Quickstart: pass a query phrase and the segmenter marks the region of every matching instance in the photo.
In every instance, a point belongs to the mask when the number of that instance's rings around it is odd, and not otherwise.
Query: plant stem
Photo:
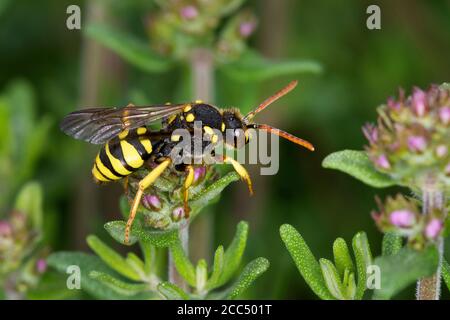
[[[430,277],[417,280],[417,289],[416,296],[417,300],[439,300],[441,285],[441,266],[443,257],[444,245],[443,238],[439,237],[437,240],[437,246],[439,254],[439,263],[435,274]],[[422,198],[423,206],[422,213],[426,215],[431,214],[434,209],[444,210],[445,197],[443,192],[437,187],[432,178],[425,182],[425,185],[422,191]]]

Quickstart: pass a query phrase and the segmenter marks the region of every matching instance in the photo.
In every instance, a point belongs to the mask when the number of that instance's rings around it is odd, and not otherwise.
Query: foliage
[[[353,262],[347,245],[344,239],[340,238],[336,239],[333,245],[334,264],[330,260],[322,258],[318,262],[298,231],[290,225],[286,224],[280,227],[280,235],[302,276],[310,287],[319,298],[327,300],[331,299],[346,300],[358,300],[362,299],[366,288],[366,268],[372,264],[372,257],[370,247],[365,232],[360,232],[355,235],[352,242],[353,251],[355,259],[355,263]]]

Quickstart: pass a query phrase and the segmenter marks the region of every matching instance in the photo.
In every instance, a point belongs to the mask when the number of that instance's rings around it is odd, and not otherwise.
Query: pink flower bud
[[[39,274],[40,273],[44,273],[46,271],[47,267],[47,263],[45,259],[38,259],[36,263],[36,268]]]
[[[198,15],[198,11],[196,7],[191,5],[187,5],[180,10],[180,14],[182,18],[189,20],[195,19]]]
[[[206,173],[206,168],[204,167],[196,167],[194,170],[194,182],[196,182],[203,177]]]
[[[378,129],[372,124],[367,124],[362,129],[365,136],[369,142],[371,144],[375,144],[378,140]]]
[[[3,221],[5,220],[1,221],[0,222],[0,237],[6,237],[11,235],[12,231],[12,229],[10,223],[7,221]]]
[[[426,93],[420,89],[418,88],[414,88],[414,91],[412,95],[412,105],[413,109],[417,116],[421,117],[425,115],[426,109]]]
[[[450,107],[447,106],[445,107],[440,108],[439,112],[439,116],[442,122],[446,125],[450,123]]]
[[[415,218],[415,217],[414,213],[408,210],[404,209],[400,210],[397,210],[392,212],[389,217],[391,224],[397,227],[404,228],[410,227],[414,224]]]
[[[389,98],[388,98],[387,102],[387,106],[393,110],[398,111],[399,111],[401,107],[401,104],[399,102],[395,101],[395,99],[391,97]]]
[[[159,198],[155,195],[148,195],[150,194],[143,196],[143,202],[144,206],[150,209],[159,210],[161,207],[161,202]]]
[[[254,32],[255,28],[255,23],[250,21],[248,21],[240,24],[239,28],[239,32],[242,37],[246,38],[248,37]]]
[[[443,224],[441,220],[435,218],[430,221],[425,228],[425,236],[429,239],[435,239],[440,233],[443,227]]]
[[[172,218],[174,221],[178,221],[182,219],[183,218],[185,214],[184,212],[184,208],[182,207],[178,207],[174,209],[172,213]]]
[[[440,158],[442,158],[446,156],[448,152],[448,149],[446,145],[440,145],[436,147],[436,155]]]
[[[426,149],[427,143],[426,139],[422,136],[412,136],[408,137],[408,147],[411,151],[418,152],[422,152]]]
[[[388,159],[385,154],[381,154],[376,160],[375,162],[377,166],[383,169],[390,169],[390,167],[391,167]]]

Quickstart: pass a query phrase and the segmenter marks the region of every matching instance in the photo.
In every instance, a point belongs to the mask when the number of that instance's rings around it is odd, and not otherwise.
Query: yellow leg
[[[192,184],[194,180],[194,170],[192,166],[188,166],[186,170],[187,171],[187,175],[184,184],[183,197],[184,201],[184,205],[185,217],[188,218],[189,218],[190,208],[189,210],[188,202],[189,188]]]
[[[145,177],[139,182],[139,186],[135,196],[133,202],[128,220],[126,225],[125,234],[125,243],[129,243],[129,235],[132,224],[136,215],[137,210],[141,201],[145,189],[149,187],[163,172],[167,168],[171,162],[170,157],[161,163],[155,168]]]
[[[230,157],[224,156],[223,157],[223,161],[228,164],[232,164],[234,169],[247,184],[249,191],[250,195],[253,195],[252,180],[251,182],[250,176],[246,169],[237,161]]]

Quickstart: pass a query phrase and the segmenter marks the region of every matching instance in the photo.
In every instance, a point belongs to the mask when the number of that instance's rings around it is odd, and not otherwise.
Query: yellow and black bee
[[[208,135],[210,139],[207,145],[216,143],[220,140],[216,133],[232,132],[235,139],[223,139],[230,147],[239,149],[249,142],[248,129],[260,129],[277,135],[307,148],[312,151],[314,147],[308,142],[283,131],[264,124],[258,124],[250,122],[253,117],[272,103],[289,92],[297,85],[297,81],[293,81],[284,88],[260,104],[256,109],[244,116],[236,109],[221,109],[198,100],[192,103],[143,106],[135,106],[131,105],[121,108],[108,107],[104,108],[89,108],[71,113],[64,118],[60,126],[61,130],[74,138],[84,140],[91,143],[103,145],[95,160],[92,170],[93,177],[98,182],[107,182],[119,180],[126,177],[144,166],[145,161],[150,161],[158,165],[152,171],[139,182],[139,187],[134,199],[125,232],[125,242],[128,242],[130,229],[145,189],[149,187],[172,163],[170,153],[180,140],[180,136],[173,133],[177,129],[187,129],[189,133],[195,130],[194,123],[200,121],[203,134]],[[194,164],[175,166],[175,170],[187,172],[184,184],[184,200],[186,213],[188,217],[188,190],[194,179]],[[252,184],[248,173],[240,163],[230,157],[221,156],[223,163],[231,164],[243,180],[247,182],[251,194]],[[147,125],[162,120],[162,129],[156,131],[148,129]],[[243,133],[245,138],[240,137]]]

